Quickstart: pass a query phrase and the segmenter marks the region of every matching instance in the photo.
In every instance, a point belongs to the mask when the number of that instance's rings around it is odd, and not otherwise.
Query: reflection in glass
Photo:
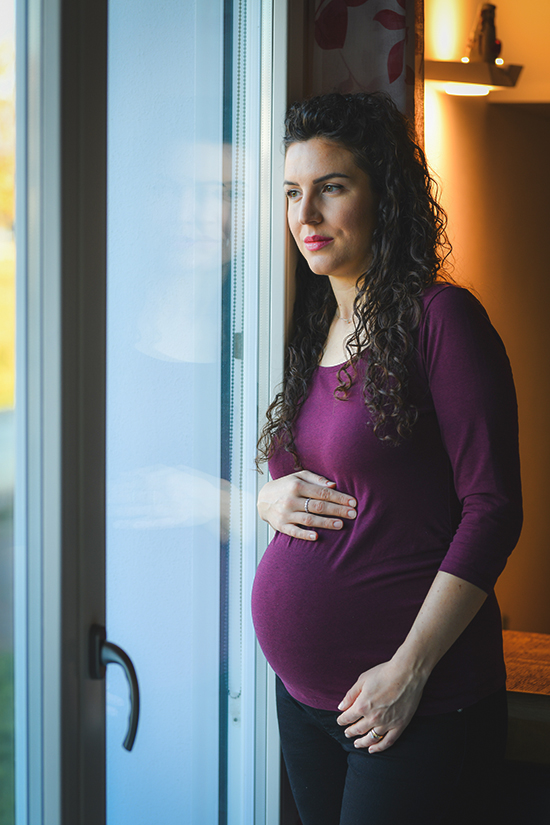
[[[254,341],[251,359],[244,352],[244,181],[246,158],[243,124],[236,130],[236,99],[244,119],[245,91],[234,94],[231,43],[241,24],[230,18],[231,3],[169,0],[159,9],[149,0],[109,0],[109,24],[107,394],[107,631],[132,657],[140,683],[142,716],[131,758],[120,748],[128,716],[128,691],[123,675],[114,667],[107,673],[107,812],[110,825],[185,822],[218,825],[248,822],[242,809],[244,701],[253,716],[254,698],[243,686],[243,510],[255,514],[254,500],[243,481],[242,426],[244,363],[249,364],[256,392],[254,321],[245,333]],[[254,431],[247,463],[253,473]],[[258,267],[246,289],[253,291]],[[255,424],[256,404],[249,404]]]

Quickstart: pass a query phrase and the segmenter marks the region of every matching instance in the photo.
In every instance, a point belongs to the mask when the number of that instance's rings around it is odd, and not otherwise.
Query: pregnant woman
[[[500,612],[492,589],[520,535],[521,511],[516,400],[510,367],[503,344],[475,296],[445,279],[443,269],[447,248],[444,213],[436,201],[423,153],[413,142],[408,124],[388,97],[380,94],[327,95],[294,105],[287,114],[285,180],[289,227],[299,250],[296,303],[282,389],[271,404],[260,443],[260,460],[268,459],[272,478],[260,491],[258,512],[277,531],[259,566],[253,589],[253,617],[259,642],[276,675],[281,744],[290,782],[303,825],[406,825],[474,821],[486,817],[499,761],[503,758],[507,720]]]

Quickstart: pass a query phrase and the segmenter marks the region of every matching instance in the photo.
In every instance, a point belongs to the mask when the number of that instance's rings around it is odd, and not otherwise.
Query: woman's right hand
[[[260,491],[258,498],[258,510],[260,517],[278,531],[292,537],[313,541],[317,539],[317,534],[312,528],[339,530],[343,527],[343,519],[356,519],[356,499],[335,489],[335,483],[306,470],[298,472],[267,482]]]

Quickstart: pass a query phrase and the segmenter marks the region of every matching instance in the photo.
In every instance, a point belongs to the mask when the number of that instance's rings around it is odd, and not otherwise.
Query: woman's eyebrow
[[[313,181],[313,184],[317,184],[325,181],[332,178],[349,178],[349,176],[343,173],[334,172],[318,178]],[[289,181],[284,180],[283,185],[299,186],[299,184]]]

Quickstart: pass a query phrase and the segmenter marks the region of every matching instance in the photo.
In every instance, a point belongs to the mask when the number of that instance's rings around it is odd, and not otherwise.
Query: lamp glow
[[[450,95],[465,96],[485,96],[489,94],[491,87],[487,85],[464,83],[446,83],[444,87],[446,93]]]
[[[452,60],[454,55],[462,50],[461,33],[461,21],[463,14],[460,3],[443,0],[431,0],[429,14],[426,14],[426,27],[425,31],[426,45],[426,53],[432,55],[434,59],[445,61]]]
[[[501,58],[496,58],[495,60],[495,64],[500,66],[504,64],[504,60]]]
[[[470,61],[469,57],[462,57],[461,60],[462,63],[469,63]]]

